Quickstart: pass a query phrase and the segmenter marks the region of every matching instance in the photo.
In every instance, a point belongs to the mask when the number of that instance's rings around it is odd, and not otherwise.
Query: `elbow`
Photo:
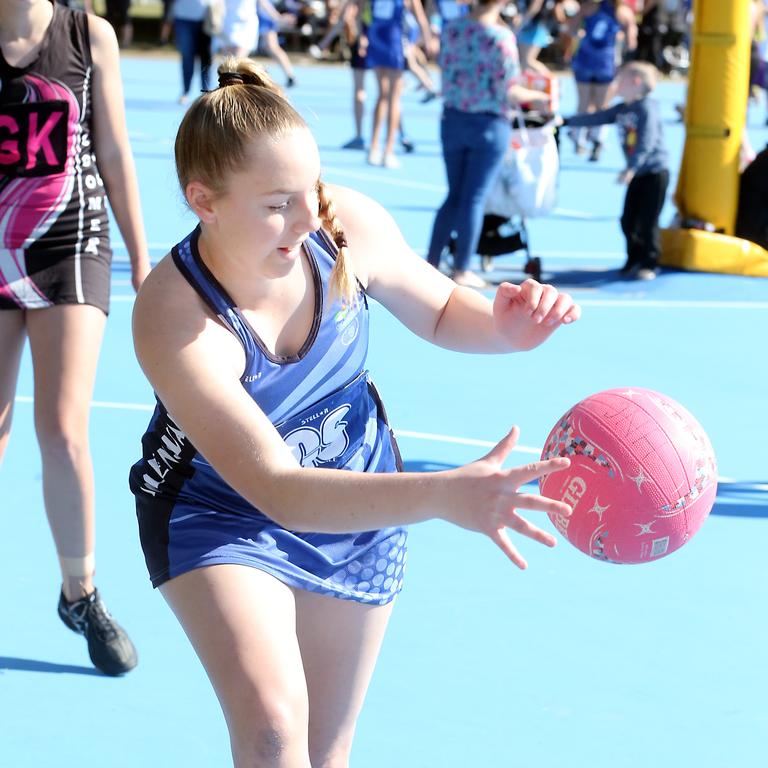
[[[304,513],[302,501],[305,495],[302,491],[299,473],[307,471],[299,467],[290,467],[271,472],[268,478],[261,477],[257,487],[250,481],[249,486],[242,495],[261,513],[284,529],[300,532],[309,532],[312,526],[307,525],[307,517]]]
[[[127,155],[119,151],[105,153],[104,155],[98,153],[98,167],[99,173],[105,183],[107,189],[113,188],[119,183],[120,179],[125,178],[129,168]]]
[[[129,144],[116,140],[102,141],[95,142],[95,151],[99,167],[99,171],[102,176],[108,175],[115,176],[123,172],[126,167],[132,163],[132,154]]]

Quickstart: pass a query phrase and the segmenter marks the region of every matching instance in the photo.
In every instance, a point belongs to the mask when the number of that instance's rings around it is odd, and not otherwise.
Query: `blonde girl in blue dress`
[[[198,98],[183,118],[176,141],[176,162],[181,188],[200,224],[156,266],[137,297],[133,319],[135,350],[159,400],[129,479],[136,499],[141,540],[150,575],[177,616],[209,675],[226,717],[235,768],[347,767],[355,728],[395,598],[403,584],[408,524],[439,518],[490,537],[517,567],[526,567],[506,528],[551,547],[556,539],[522,517],[517,510],[569,514],[568,505],[518,490],[526,482],[569,465],[564,457],[504,470],[502,464],[518,438],[515,427],[485,456],[467,466],[436,473],[399,472],[399,458],[381,400],[366,368],[369,300],[374,299],[425,340],[457,351],[499,353],[532,349],[581,315],[571,297],[534,281],[500,285],[493,302],[448,280],[411,251],[388,213],[364,195],[322,183],[318,148],[305,122],[252,61],[228,60],[220,68],[220,87]]]

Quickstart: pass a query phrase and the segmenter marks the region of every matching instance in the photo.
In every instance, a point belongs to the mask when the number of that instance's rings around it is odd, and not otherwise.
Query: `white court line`
[[[544,258],[555,258],[582,261],[586,263],[591,259],[604,260],[614,260],[626,258],[626,254],[621,252],[576,251],[560,250],[542,250],[536,249],[534,254]],[[121,241],[112,241],[112,249],[115,254],[114,261],[124,263],[129,261],[125,244]],[[170,252],[173,243],[166,242],[148,243],[148,250],[155,252]],[[415,253],[424,258],[426,254],[422,246],[410,246]],[[117,252],[121,252],[118,256]]]
[[[323,169],[330,174],[335,174],[339,176],[393,186],[403,189],[412,189],[436,192],[443,194],[447,191],[447,185],[443,184],[439,185],[389,177],[375,173],[363,171],[356,171],[328,166]],[[571,209],[557,207],[552,210],[552,216],[563,216],[574,219],[585,220],[604,220],[604,215]]]
[[[752,301],[737,302],[733,301],[703,300],[656,300],[634,299],[585,299],[578,302],[581,306],[595,307],[633,308],[690,309],[768,310],[768,302]]]
[[[491,448],[495,446],[497,442],[467,438],[395,429],[396,436],[400,437],[430,441],[465,445],[477,447]],[[113,402],[109,401],[92,401],[90,407],[108,409],[152,412],[156,406],[147,404]],[[541,449],[532,447],[517,445],[513,450],[517,452],[540,455]],[[27,404],[35,402],[32,396],[16,396],[14,402]]]
[[[604,259],[609,260],[622,259],[626,258],[626,252],[609,252],[587,251],[549,250],[544,250],[534,249],[534,254],[543,258],[553,258],[584,261],[586,264],[591,259]]]
[[[598,219],[603,220],[605,216],[571,209],[556,207],[552,210],[551,215],[555,216],[559,215],[575,219],[586,220]]]
[[[402,430],[394,428],[393,430],[397,437],[452,444],[466,445],[474,447],[489,448],[495,447],[498,443],[491,441],[429,433]],[[105,401],[91,401],[91,407],[109,409],[150,412],[154,411],[154,405]],[[540,456],[542,448],[520,445],[516,445],[511,452],[515,452]],[[744,488],[751,489],[761,492],[768,491],[768,484],[759,483],[743,483]],[[29,396],[15,396],[15,402],[29,404],[35,400]],[[740,482],[732,477],[718,476],[718,483],[735,483]]]
[[[91,401],[91,407],[98,408],[121,410],[140,411],[152,412],[154,409],[154,405],[125,403],[104,401]],[[34,398],[30,396],[15,396],[15,402],[20,403],[34,403]]]
[[[492,448],[496,446],[497,442],[436,434],[417,432],[393,428],[396,437],[409,438],[437,442],[466,445],[475,447]],[[542,449],[528,446],[516,445],[513,450],[516,452],[540,455]]]
[[[149,250],[153,250],[169,252],[174,243],[170,242],[148,242],[147,246]],[[112,250],[114,251],[118,250],[127,251],[127,247],[123,241],[113,240],[111,244]],[[119,261],[127,261],[127,259],[120,258]]]
[[[370,182],[374,182],[378,185],[385,185],[394,186],[400,188],[407,188],[425,191],[430,191],[445,194],[447,187],[446,185],[436,185],[399,179],[386,175],[386,172],[381,174],[362,171],[351,171],[346,169],[330,167],[325,166],[323,170],[330,174],[335,174],[339,176],[362,180]]]

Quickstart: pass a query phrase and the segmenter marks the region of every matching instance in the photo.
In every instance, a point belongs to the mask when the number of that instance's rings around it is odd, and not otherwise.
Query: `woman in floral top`
[[[526,88],[519,83],[520,67],[515,36],[501,19],[501,11],[507,0],[479,0],[469,15],[450,21],[443,32],[440,59],[444,110],[441,121],[441,139],[448,183],[448,195],[436,215],[428,252],[428,262],[437,268],[443,251],[455,232],[456,236],[453,279],[459,284],[481,288],[486,283],[467,268],[481,234],[484,200],[502,161],[510,138],[510,108],[514,102],[549,102],[546,94]]]

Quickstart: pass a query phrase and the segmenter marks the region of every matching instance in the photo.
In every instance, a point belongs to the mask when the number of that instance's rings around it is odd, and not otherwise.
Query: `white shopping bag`
[[[556,202],[557,180],[559,160],[553,125],[529,128],[522,126],[513,130],[511,141],[498,175],[485,202],[485,212],[508,218],[515,216],[532,217],[547,215],[554,207]]]

